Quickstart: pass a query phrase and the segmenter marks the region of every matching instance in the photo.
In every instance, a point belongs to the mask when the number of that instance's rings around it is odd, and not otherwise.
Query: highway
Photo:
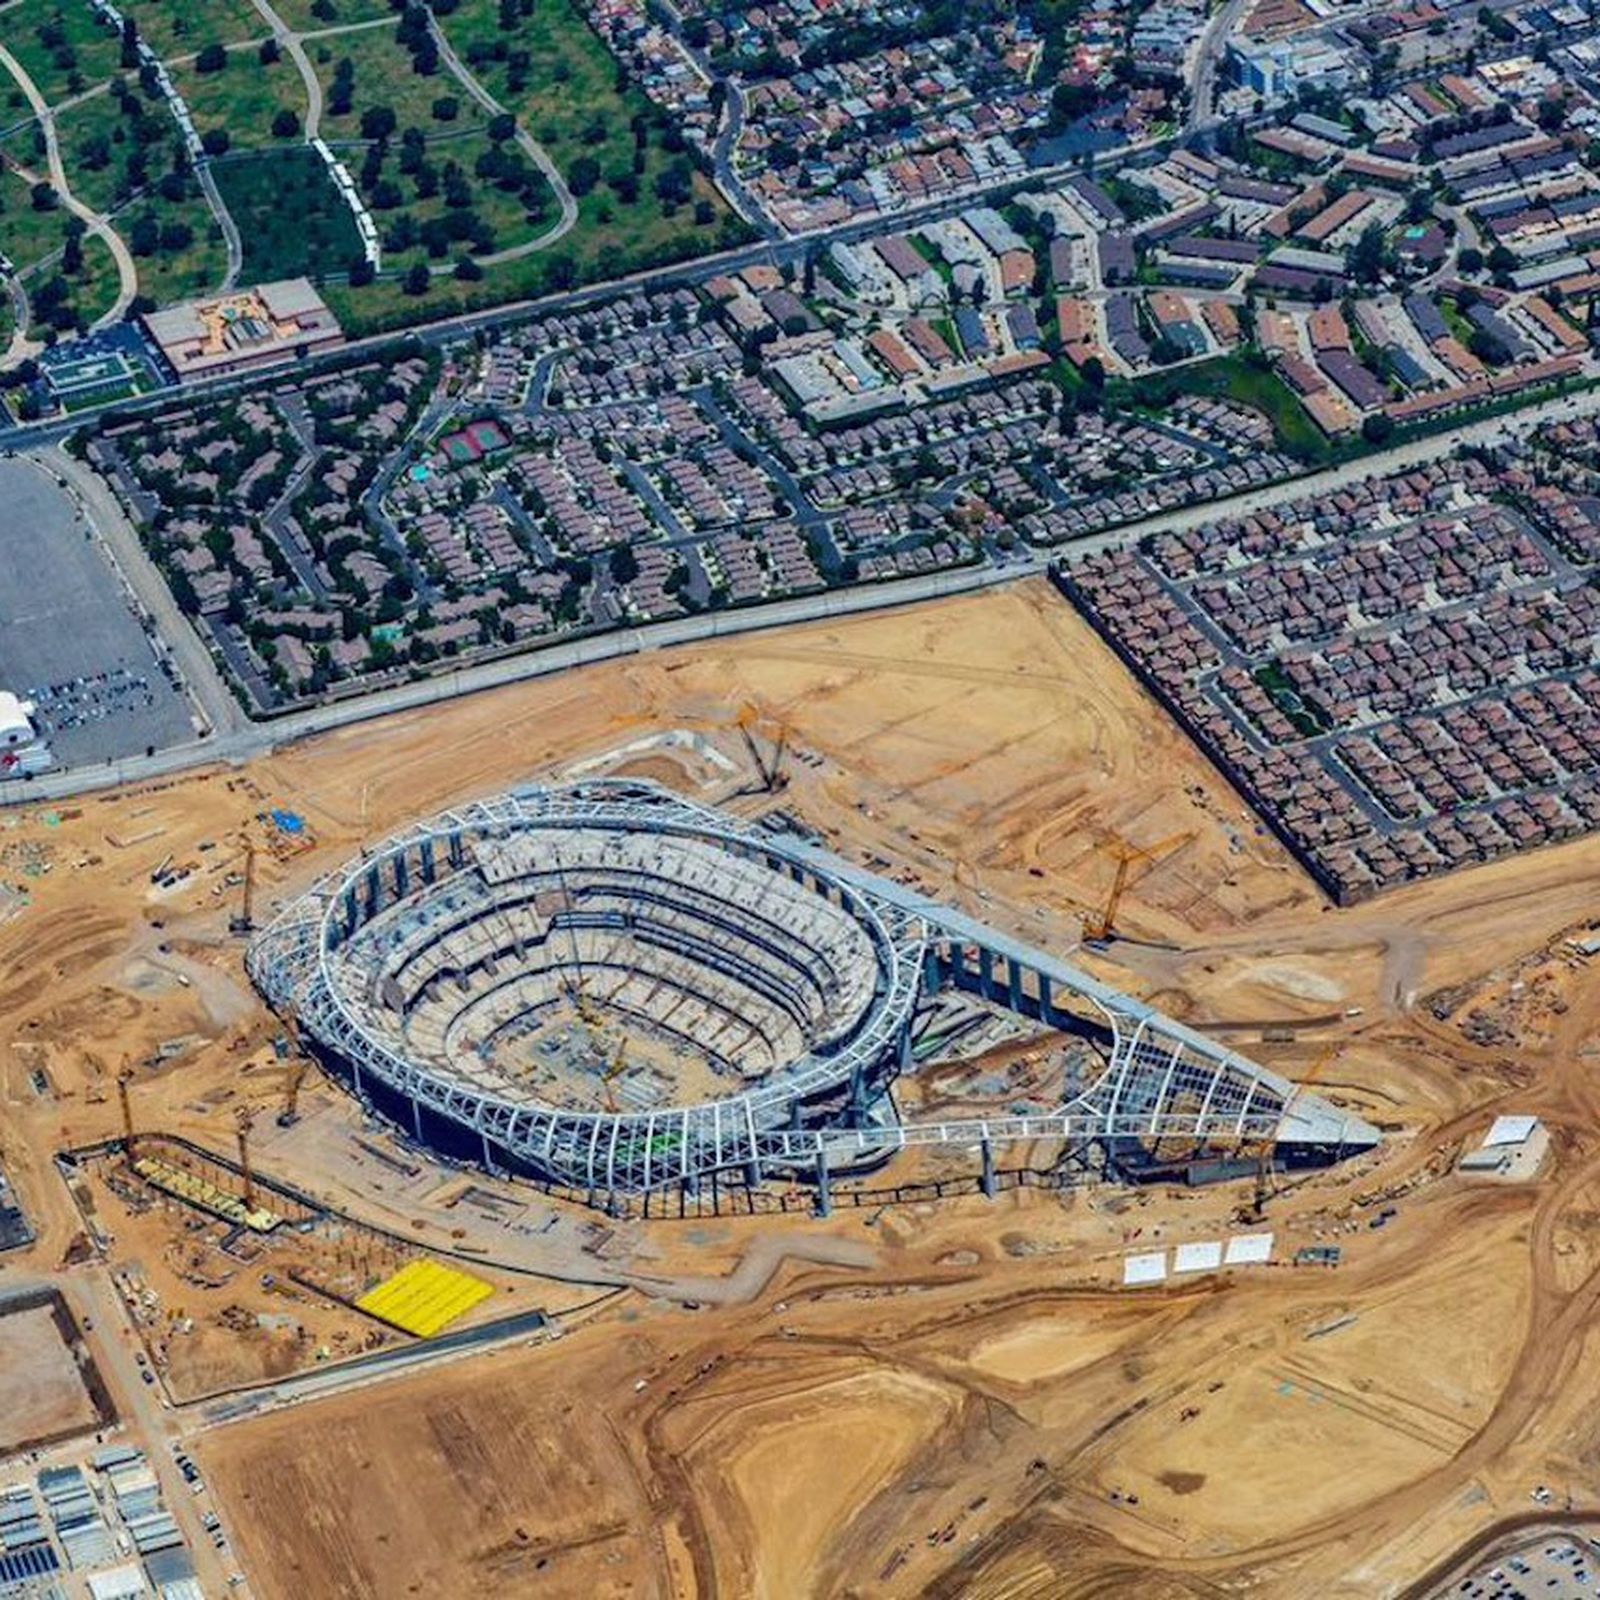
[[[1422,465],[1463,444],[1490,445],[1556,416],[1600,415],[1600,389],[1553,399],[1508,416],[1469,421],[1447,433],[1416,439],[1335,467],[1289,479],[1222,500],[1206,502],[1100,532],[1057,551],[1019,552],[1008,561],[813,595],[735,611],[701,613],[500,658],[257,723],[244,722],[187,621],[179,618],[174,648],[185,671],[198,652],[209,680],[202,703],[221,701],[215,735],[101,766],[50,772],[0,787],[0,805],[51,801],[164,777],[216,763],[244,763],[282,745],[391,714],[446,703],[461,696],[649,651],[870,612],[969,593],[1043,573],[1054,555],[1080,556],[1132,544],[1153,534],[1195,527],[1222,515],[1237,516],[1306,496],[1329,496],[1363,478]],[[153,613],[166,629],[178,614],[169,597]]]

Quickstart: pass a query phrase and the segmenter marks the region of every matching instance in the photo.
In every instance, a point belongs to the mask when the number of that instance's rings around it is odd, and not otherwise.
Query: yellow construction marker
[[[428,1258],[412,1262],[355,1302],[358,1309],[420,1338],[432,1338],[495,1292],[491,1283]]]

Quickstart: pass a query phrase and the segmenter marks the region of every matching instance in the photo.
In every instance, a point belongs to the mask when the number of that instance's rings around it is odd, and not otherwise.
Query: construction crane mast
[[[286,1070],[283,1103],[276,1119],[278,1126],[286,1128],[293,1126],[298,1120],[298,1096],[309,1065],[303,1056],[290,1061]]]
[[[129,1088],[132,1072],[125,1066],[117,1075],[117,1087],[122,1120],[124,1155],[130,1162],[133,1158],[134,1142],[135,1138]]]
[[[1140,847],[1114,836],[1103,843],[1102,848],[1112,855],[1116,863],[1115,873],[1109,894],[1100,913],[1085,920],[1083,937],[1090,942],[1104,942],[1113,935],[1116,915],[1125,891],[1134,880],[1135,866],[1152,867],[1198,837],[1194,829],[1172,835],[1150,846]]]
[[[247,1209],[254,1210],[255,1204],[252,1171],[250,1164],[249,1137],[253,1127],[253,1116],[247,1107],[240,1107],[236,1115],[237,1142],[243,1187],[243,1200]]]
[[[240,908],[230,920],[230,931],[237,936],[247,935],[254,930],[254,899],[256,848],[253,836],[247,828],[240,833],[243,857],[242,876],[242,896]]]
[[[767,721],[754,705],[747,703],[741,709],[736,721],[751,761],[760,779],[761,791],[770,794],[786,786],[789,779],[784,764],[790,733],[787,723],[779,720],[772,731],[767,731],[764,726]],[[772,746],[770,755],[764,751],[756,735],[757,731],[764,731]]]

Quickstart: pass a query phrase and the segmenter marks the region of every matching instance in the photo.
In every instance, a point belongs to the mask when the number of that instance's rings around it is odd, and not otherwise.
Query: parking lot
[[[64,491],[39,467],[21,459],[0,459],[0,686],[37,702],[36,724],[61,766],[90,764],[176,743],[193,735],[188,707],[132,611],[119,575]]]

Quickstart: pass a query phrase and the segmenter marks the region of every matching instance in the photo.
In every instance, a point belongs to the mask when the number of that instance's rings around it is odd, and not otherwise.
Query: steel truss
[[[251,943],[246,964],[263,995],[345,1070],[364,1099],[376,1085],[408,1106],[414,1134],[424,1138],[435,1120],[474,1136],[485,1165],[531,1173],[606,1197],[697,1184],[713,1172],[738,1170],[754,1182],[769,1168],[813,1164],[824,1183],[829,1168],[933,1143],[982,1147],[987,1173],[995,1144],[1046,1139],[1069,1143],[1130,1137],[1225,1147],[1266,1140],[1338,1151],[1374,1145],[1377,1131],[1070,965],[792,837],[772,834],[644,783],[603,781],[558,788],[529,787],[459,808],[412,827],[288,905]],[[845,1039],[774,1072],[742,1094],[698,1104],[638,1113],[575,1112],[487,1092],[399,1053],[348,1004],[342,947],[365,919],[419,887],[413,875],[460,850],[462,840],[569,827],[690,836],[794,877],[843,908],[868,934],[878,965],[876,993]],[[923,992],[952,983],[1028,1017],[1094,1034],[1107,1049],[1108,1067],[1093,1087],[1052,1113],[901,1123],[893,1113],[886,1089],[909,1060],[910,1022]]]

